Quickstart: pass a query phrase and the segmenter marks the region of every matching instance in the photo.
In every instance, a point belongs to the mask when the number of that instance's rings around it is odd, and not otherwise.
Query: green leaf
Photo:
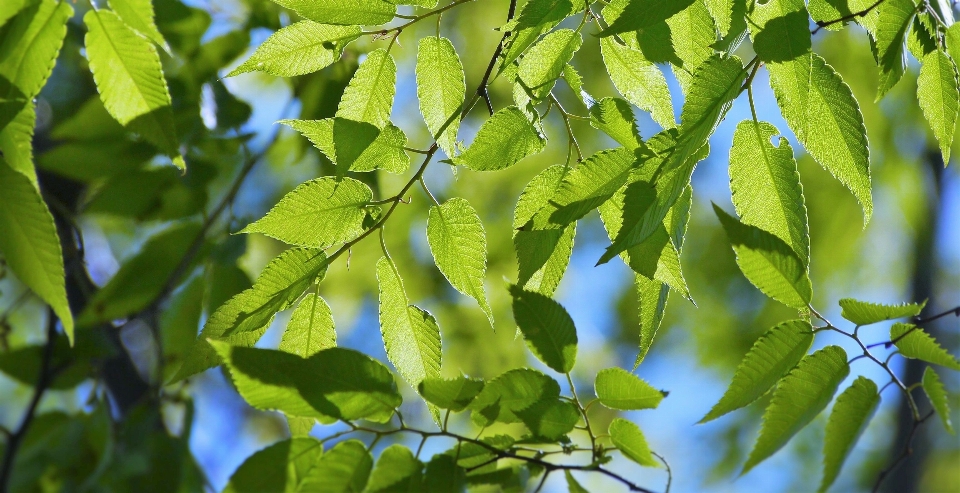
[[[581,418],[580,412],[572,402],[555,400],[542,400],[525,409],[516,411],[516,415],[524,422],[534,437],[553,442],[558,440],[565,435],[572,431]]]
[[[804,309],[812,298],[812,287],[804,264],[790,246],[777,237],[756,227],[744,224],[728,214],[714,204],[714,209],[728,236],[736,254],[737,264],[748,280],[769,297],[793,308]]]
[[[904,48],[907,33],[916,12],[916,7],[913,0],[889,0],[878,6],[879,15],[875,38],[876,44],[876,55],[880,73],[879,86],[876,101],[880,100],[902,77],[906,68],[907,57]]]
[[[480,393],[468,407],[472,412],[472,421],[481,426],[486,426],[496,421],[507,423],[522,422],[516,413],[528,408],[541,401],[556,401],[560,394],[560,387],[556,381],[540,372],[529,368],[521,368],[508,371],[488,382]]]
[[[602,370],[597,373],[595,381],[595,392],[601,404],[612,409],[625,410],[655,409],[664,397],[663,393],[635,375],[620,368],[615,367]]]
[[[354,74],[347,86],[339,103],[336,116],[342,118],[359,122],[367,122],[381,129],[389,122],[396,88],[396,65],[392,56],[385,49],[378,49],[368,54],[366,58]]]
[[[660,463],[655,460],[651,452],[643,434],[637,425],[623,418],[616,418],[610,424],[608,430],[612,442],[621,452],[626,457],[642,466],[660,468]]]
[[[464,153],[452,160],[453,164],[462,165],[475,171],[495,171],[510,167],[529,155],[536,154],[544,149],[546,140],[535,124],[530,122],[522,111],[513,105],[498,111],[482,124],[473,142]]]
[[[278,410],[289,416],[322,418],[326,416],[344,420],[365,419],[376,421],[387,421],[401,401],[393,376],[383,364],[357,351],[340,348],[325,349],[306,359],[282,351],[232,346],[225,342],[211,340],[210,343],[226,364],[234,384],[242,397],[253,407],[262,410]]]
[[[601,39],[600,43],[603,60],[611,80],[617,89],[629,102],[650,113],[654,120],[664,128],[673,128],[675,124],[669,89],[665,78],[659,68],[647,59],[641,51],[621,44],[613,37]]]
[[[513,299],[513,311],[514,317],[531,351],[546,365],[557,372],[568,373],[575,364],[577,349],[577,333],[573,320],[562,306],[550,298],[538,293],[526,291],[514,285],[509,288]]]
[[[573,65],[567,63],[563,69],[562,76],[575,95],[577,95],[582,103],[589,108],[594,104],[594,100],[583,88],[583,82],[582,78]]]
[[[455,412],[459,412],[465,409],[484,388],[484,381],[480,379],[473,379],[462,375],[456,378],[448,379],[437,377],[428,377],[418,384],[418,392],[429,402],[442,409],[448,409]]]
[[[524,225],[542,208],[546,206],[562,182],[566,172],[565,167],[561,165],[554,165],[544,170],[533,178],[521,193],[516,206],[513,225],[514,231],[513,241],[518,262],[518,278],[517,285],[528,291],[534,291],[551,297],[561,281],[571,257],[576,229],[576,222],[572,223],[561,230],[539,230],[523,229]]]
[[[455,197],[438,206],[432,206],[429,211],[427,226],[427,239],[437,266],[453,287],[462,293],[475,299],[483,310],[492,326],[495,321],[485,293],[483,283],[486,272],[487,254],[487,244],[482,222],[473,207],[464,199]]]
[[[149,239],[136,255],[127,260],[105,286],[96,291],[89,301],[85,310],[78,316],[77,325],[83,327],[90,327],[97,324],[128,317],[148,307],[163,293],[167,280],[176,270],[201,233],[201,225],[196,222],[187,222],[173,227]]]
[[[704,62],[696,72],[683,107],[680,127],[673,148],[664,151],[662,164],[657,172],[655,198],[646,207],[632,208],[624,218],[623,227],[597,263],[601,264],[607,262],[623,251],[644,241],[659,229],[665,216],[687,186],[697,161],[705,157],[702,153],[709,137],[713,132],[738,94],[746,76],[739,58],[735,57],[722,58],[718,55]],[[660,153],[651,143],[651,149]],[[668,139],[669,134],[664,134],[664,138]]]
[[[289,77],[313,73],[338,61],[345,46],[360,36],[361,31],[358,26],[335,26],[306,20],[281,28],[265,40],[249,58],[226,76],[230,77],[249,72],[258,71],[277,76]]]
[[[873,324],[884,321],[907,317],[918,316],[927,303],[905,303],[897,305],[893,305],[874,303],[845,298],[838,301],[842,309],[841,316],[859,326]]]
[[[74,334],[74,320],[68,303],[65,286],[63,260],[60,241],[53,218],[39,192],[30,179],[13,170],[0,155],[0,232],[0,250],[6,262],[17,278],[52,308],[60,320],[72,346]]]
[[[756,341],[738,367],[731,383],[721,399],[699,423],[705,423],[730,412],[748,405],[764,394],[805,356],[815,338],[809,321],[802,320],[794,320],[782,323],[770,329]]]
[[[659,281],[650,279],[639,274],[634,276],[639,304],[639,327],[640,337],[638,354],[634,364],[634,370],[638,367],[648,353],[656,336],[664,316],[670,287]]]
[[[372,199],[372,190],[362,182],[349,178],[339,181],[331,177],[323,177],[304,182],[286,195],[262,218],[244,228],[240,233],[260,233],[292,245],[325,248],[353,240],[365,231],[368,217],[379,213],[379,207],[368,205]]]
[[[351,439],[337,444],[320,458],[319,462],[301,484],[299,491],[310,492],[314,491],[328,493],[361,493],[367,485],[373,466],[373,459],[363,442],[355,439]]]
[[[545,100],[550,94],[555,84],[556,79],[561,76],[565,68],[582,44],[582,38],[579,32],[569,29],[560,29],[550,33],[530,49],[519,64],[518,80],[536,103]]]
[[[163,360],[163,373],[160,377],[162,381],[166,381],[173,376],[182,363],[185,356],[192,346],[200,325],[200,320],[203,313],[203,305],[207,279],[201,275],[196,275],[171,295],[170,300],[163,311],[159,315],[158,334]]]
[[[692,4],[695,0],[613,0],[610,6],[621,14],[606,28],[600,32],[601,37],[633,31],[641,30],[671,17],[685,9]]]
[[[432,457],[426,468],[424,479],[424,487],[423,491],[430,493],[461,493],[466,491],[467,481],[466,472],[462,467],[458,466],[454,458],[445,454],[437,454]]]
[[[220,358],[207,341],[208,338],[222,340],[234,346],[251,347],[257,342],[269,326],[277,312],[289,308],[307,288],[324,277],[329,260],[322,251],[298,248],[286,251],[270,262],[264,269],[253,286],[234,296],[213,312],[207,320],[199,336],[185,358],[184,362],[170,383],[175,382],[220,364]]]
[[[598,151],[564,176],[556,191],[531,219],[527,227],[537,230],[548,229],[561,229],[581,218],[607,201],[626,182],[632,171],[645,161],[638,158],[634,152],[626,148]]]
[[[34,0],[10,0],[0,5],[0,27],[4,26],[6,22],[15,16],[24,9],[34,4]]]
[[[336,347],[336,334],[331,310],[327,303],[321,297],[314,293],[309,293],[300,303],[291,316],[280,342],[279,349],[306,358],[324,349]]]
[[[858,17],[852,15],[851,4],[848,0],[810,0],[807,7],[811,19],[818,23],[824,23],[834,21],[843,18],[849,19],[824,27],[829,30],[840,30],[849,22],[853,21]]]
[[[780,449],[801,429],[809,423],[829,404],[839,385],[850,372],[845,351],[838,346],[829,346],[803,358],[797,366],[786,376],[780,382],[774,391],[772,399],[763,416],[763,422],[758,440],[750,454],[741,474],[745,473]]]
[[[317,422],[317,419],[313,418],[291,417],[286,415],[286,419],[289,431],[292,438],[301,438],[308,437],[313,428]]]
[[[365,490],[366,493],[415,493],[423,490],[423,472],[424,464],[416,458],[408,448],[398,444],[394,444],[383,450],[371,474]]]
[[[418,44],[416,71],[417,93],[420,111],[428,128],[442,150],[449,156],[454,156],[462,106],[464,102],[466,88],[463,67],[452,43],[446,37],[422,37]]]
[[[734,12],[734,0],[705,0],[704,3],[711,16],[714,20],[714,22],[721,37],[727,36],[731,28]]]
[[[568,493],[589,493],[572,475],[568,469],[564,471],[568,487]]]
[[[396,5],[380,0],[273,0],[276,4],[294,11],[304,18],[321,23],[353,26],[358,25],[377,25],[384,24],[392,20],[396,12]]]
[[[395,265],[389,257],[381,257],[377,263],[377,276],[379,283],[380,299],[379,312],[381,332],[388,357],[405,380],[416,389],[424,379],[439,377],[441,365],[441,336],[436,320],[430,313],[408,303],[401,279]]]
[[[365,172],[382,169],[392,173],[402,173],[408,170],[410,159],[405,150],[407,139],[402,130],[390,123],[380,130],[365,122],[357,122],[340,118],[329,118],[320,120],[281,120],[277,122],[290,126],[308,138],[314,146],[326,155],[335,165],[340,176],[344,175],[346,171]],[[339,157],[337,151],[338,147],[340,151]]]
[[[685,9],[666,20],[668,36],[673,45],[673,52],[666,61],[673,63],[673,71],[684,94],[688,93],[691,87],[694,76],[703,64],[714,55],[715,51],[712,47],[717,40],[717,30],[709,11],[703,0],[695,0]],[[651,51],[649,45],[660,42],[657,36],[647,36],[641,35],[637,37],[645,53]]]
[[[938,375],[929,365],[925,370],[922,379],[922,387],[945,428],[951,435],[955,434],[951,421],[948,395]]]
[[[944,163],[949,163],[951,146],[953,142],[954,134],[958,112],[960,108],[960,88],[957,81],[958,75],[954,61],[943,52],[940,48],[923,57],[919,76],[917,93],[920,106],[935,135],[939,144]]]
[[[818,54],[810,53],[787,62],[766,64],[771,78],[770,82],[784,118],[800,142],[811,156],[853,193],[863,208],[865,225],[869,221],[873,210],[868,146],[866,132],[859,106],[850,89],[837,73]]]
[[[590,125],[595,128],[601,130],[617,142],[629,149],[634,149],[643,144],[637,127],[633,111],[628,102],[622,99],[608,97],[600,100],[590,107]]]
[[[185,164],[179,154],[179,141],[175,130],[171,99],[156,48],[148,41],[126,26],[115,13],[104,10],[89,10],[83,18],[88,30],[85,39],[86,54],[102,101],[108,112],[119,122],[174,158],[174,164],[184,170]]]
[[[18,111],[0,130],[0,153],[2,153],[7,165],[14,171],[26,176],[36,188],[37,184],[36,169],[33,158],[33,140],[36,123],[36,112],[33,104],[27,104],[26,100],[7,105],[6,109],[13,111]],[[75,167],[78,163],[75,154],[68,154],[70,158],[70,165]],[[46,154],[55,154],[58,149],[62,149],[68,146],[60,146]],[[20,90],[14,89],[15,94]],[[19,94],[12,97],[19,98]],[[4,80],[0,75],[0,81]],[[1,114],[0,119],[5,117]],[[4,111],[1,107],[0,111]]]
[[[827,423],[823,447],[824,461],[823,477],[819,488],[819,492],[825,492],[837,477],[848,455],[866,428],[880,403],[880,397],[876,384],[870,379],[861,376],[837,398]]]
[[[773,146],[771,139],[780,133],[771,123],[746,120],[737,125],[730,154],[730,186],[736,211],[743,223],[761,228],[789,244],[805,266],[809,261],[809,233],[807,215],[801,183],[792,148],[784,137],[779,137],[778,146]]]
[[[170,49],[156,25],[154,18],[154,9],[151,0],[109,0],[108,4],[111,10],[115,12],[126,24],[169,53]]]
[[[941,347],[939,343],[922,329],[912,324],[896,323],[890,328],[890,338],[904,357],[918,359],[954,370],[960,371],[960,362],[951,354]]]
[[[51,74],[67,31],[67,21],[73,16],[74,10],[68,2],[41,1],[35,3],[15,17],[7,29],[6,37],[0,43],[0,76],[6,78],[20,93],[15,95],[28,102],[37,96]],[[0,99],[9,98],[16,93],[4,91],[0,93]],[[0,128],[4,127],[7,119],[0,119]]]
[[[298,486],[317,464],[323,453],[322,443],[315,439],[305,437],[281,441],[256,452],[245,460],[232,475],[223,493],[256,493],[268,491],[275,492],[294,493],[298,491]]]
[[[507,23],[506,30],[511,32],[510,36],[505,40],[499,73],[501,73],[516,60],[544,33],[551,29],[568,16],[573,13],[573,3],[569,0],[530,0],[523,5],[515,23]]]

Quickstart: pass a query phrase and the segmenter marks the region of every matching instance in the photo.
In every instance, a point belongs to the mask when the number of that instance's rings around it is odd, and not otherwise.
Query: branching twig
[[[815,34],[821,30],[822,28],[841,23],[854,19],[858,17],[863,17],[870,13],[873,10],[881,5],[886,0],[877,0],[875,3],[860,11],[845,15],[836,19],[828,21],[818,21],[815,29],[811,31],[811,34]]]
[[[894,471],[903,461],[913,453],[912,444],[913,440],[920,425],[928,419],[935,413],[932,409],[931,411],[921,418],[913,420],[913,425],[903,449],[896,459],[886,468],[878,474],[878,478],[872,490],[873,493],[878,492],[881,485],[888,475]]]

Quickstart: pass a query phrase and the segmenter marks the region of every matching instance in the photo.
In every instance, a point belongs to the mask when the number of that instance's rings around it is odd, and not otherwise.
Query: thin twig
[[[941,313],[928,317],[921,319],[917,319],[912,322],[918,325],[931,322],[950,315],[954,315],[960,318],[960,305],[951,309]]]
[[[894,471],[897,467],[913,453],[912,442],[920,425],[928,419],[935,413],[932,410],[920,419],[915,419],[904,448],[898,456],[889,466],[879,473],[878,478],[872,490],[873,493],[878,492],[881,485],[888,475]]]
[[[881,5],[886,0],[877,0],[875,3],[860,11],[845,15],[836,19],[828,21],[818,21],[815,29],[811,31],[811,34],[815,34],[823,28],[857,18],[858,17],[863,17],[870,13],[874,9]]]

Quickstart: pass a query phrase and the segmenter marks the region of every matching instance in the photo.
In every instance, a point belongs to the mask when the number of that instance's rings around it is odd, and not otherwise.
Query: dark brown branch
[[[934,321],[947,316],[952,315],[960,317],[960,305],[951,309],[935,315],[920,319],[917,319],[912,322],[915,324],[920,325]]]
[[[934,414],[933,409],[919,420],[914,420],[913,425],[909,434],[906,442],[901,452],[891,464],[880,473],[872,491],[874,493],[878,492],[885,478],[897,468],[905,460],[913,453],[913,449],[912,444],[920,425],[928,419]]]
[[[35,416],[37,408],[44,394],[48,388],[54,375],[51,364],[57,338],[56,323],[57,319],[52,310],[48,310],[47,341],[44,347],[42,358],[34,391],[20,424],[17,429],[10,434],[5,447],[5,451],[0,469],[0,493],[7,493],[17,452]]]
[[[811,31],[811,34],[816,34],[822,28],[852,20],[858,17],[863,17],[882,4],[886,0],[877,0],[875,3],[864,9],[829,21],[818,21],[817,24],[818,27]]]
[[[478,87],[476,94],[483,98],[486,103],[490,115],[494,115],[494,110],[487,87],[494,68],[502,52],[504,44],[511,33],[507,30],[502,37],[489,63]],[[513,19],[516,10],[517,0],[511,0],[508,12],[507,20],[508,22]]]

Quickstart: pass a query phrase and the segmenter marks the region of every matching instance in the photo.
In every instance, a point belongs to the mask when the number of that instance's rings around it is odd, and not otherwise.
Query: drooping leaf
[[[731,383],[721,399],[699,423],[705,423],[751,403],[764,394],[784,375],[796,366],[806,354],[814,339],[813,331],[809,322],[802,320],[794,320],[782,323],[770,329],[756,341],[738,367]]]
[[[621,44],[613,37],[601,39],[600,43],[602,56],[610,78],[619,92],[630,102],[645,111],[650,112],[654,120],[664,128],[673,128],[675,124],[669,89],[665,78],[659,68],[646,58],[641,51]]]
[[[277,76],[289,77],[313,73],[338,61],[345,46],[357,38],[361,32],[359,26],[341,26],[322,24],[314,21],[304,20],[282,28],[265,40],[249,58],[226,76],[230,77],[249,72],[258,71]]]
[[[960,362],[948,352],[932,337],[919,327],[906,323],[895,323],[890,330],[890,338],[904,357],[918,359],[954,370],[960,371]]]
[[[35,1],[31,0],[10,0],[0,5],[0,27],[3,27],[6,23],[9,20],[27,7],[32,5]]]
[[[839,385],[850,372],[845,351],[838,346],[829,346],[803,358],[797,366],[782,380],[774,391],[772,399],[764,414],[760,435],[743,469],[742,475],[780,449],[801,429],[813,420],[831,401]]]
[[[69,339],[73,343],[74,321],[68,302],[65,286],[63,260],[60,241],[54,220],[39,192],[29,178],[12,169],[0,155],[0,232],[0,252],[17,278],[52,308],[60,320]]]
[[[612,409],[628,410],[653,409],[657,407],[664,396],[662,392],[656,389],[640,378],[623,369],[614,367],[602,370],[597,373],[595,381],[595,391],[601,404]]]
[[[539,153],[545,146],[546,140],[535,124],[530,122],[522,111],[513,105],[498,111],[482,124],[473,142],[463,154],[451,160],[454,164],[462,165],[475,171],[493,171],[508,168],[527,156]]]
[[[358,122],[365,122],[382,129],[389,122],[396,88],[396,65],[392,56],[385,49],[378,49],[368,54],[366,58],[354,74],[345,90],[338,106],[336,116],[341,118]],[[334,141],[338,142],[336,128],[334,128]]]
[[[280,441],[256,452],[245,460],[232,475],[223,493],[257,493],[267,491],[289,493],[296,493],[301,482],[317,464],[323,453],[322,443],[315,439],[306,437]]]
[[[173,227],[151,238],[143,246],[137,254],[126,261],[108,283],[97,291],[91,298],[85,310],[78,316],[77,324],[82,327],[88,327],[107,321],[124,318],[146,308],[162,294],[167,280],[176,270],[184,257],[193,245],[201,231],[201,225],[196,222],[188,222]]]
[[[704,3],[715,23],[721,37],[726,36],[729,32],[733,22],[734,8],[734,0],[705,0]]]
[[[423,490],[423,472],[424,464],[416,458],[408,448],[398,444],[393,444],[382,451],[370,476],[365,491],[369,493],[415,493]]]
[[[181,168],[186,168],[178,149],[179,143],[174,123],[171,99],[156,48],[146,39],[140,36],[124,24],[115,13],[104,10],[89,10],[83,18],[88,30],[85,39],[86,54],[102,101],[108,112],[119,122],[174,158],[174,164]]]
[[[567,29],[561,29],[552,32],[531,48],[520,63],[518,73],[518,82],[522,84],[532,99],[536,102],[544,100],[549,96],[557,79],[561,76],[565,67],[582,44],[582,37],[578,31]]]
[[[629,214],[624,217],[623,226],[616,238],[601,257],[597,264],[606,263],[623,251],[644,241],[659,229],[665,216],[687,186],[697,161],[703,159],[700,155],[710,136],[738,94],[746,75],[739,58],[735,57],[721,58],[718,54],[702,64],[696,73],[683,107],[679,131],[672,149],[664,151],[663,160],[657,173],[655,198],[644,207],[631,209]]]
[[[955,434],[951,421],[948,395],[939,377],[933,369],[928,366],[925,370],[922,379],[922,385],[924,392],[927,396],[945,428],[951,435]]]
[[[424,37],[419,40],[416,69],[417,93],[420,111],[428,128],[442,150],[450,157],[455,155],[457,134],[460,124],[460,114],[465,97],[465,77],[462,64],[453,45],[447,38],[437,37]]]
[[[518,262],[518,278],[517,285],[526,290],[538,292],[546,296],[552,296],[564,274],[572,253],[577,223],[572,223],[561,230],[535,230],[522,228],[538,211],[547,205],[564,179],[566,171],[563,165],[554,165],[544,170],[533,178],[521,193],[516,206],[513,225],[514,231],[513,242]]]
[[[634,152],[626,148],[598,151],[564,176],[555,192],[530,220],[528,227],[537,230],[563,228],[579,219],[608,200],[627,180],[633,170],[644,162]]]
[[[323,23],[352,26],[357,25],[378,25],[386,23],[393,19],[396,9],[395,4],[380,0],[273,0],[276,4],[294,11],[301,16],[312,21]]]
[[[817,54],[809,53],[786,62],[767,64],[771,85],[784,118],[804,148],[828,171],[853,193],[864,209],[865,223],[869,221],[873,210],[868,146],[866,132],[859,106],[850,89],[837,73]]]
[[[286,195],[261,219],[245,227],[240,233],[260,233],[292,245],[320,248],[325,248],[354,239],[365,230],[365,223],[368,217],[379,213],[379,208],[368,205],[372,199],[372,190],[362,182],[347,177],[339,181],[331,177],[323,177],[304,182]]]
[[[290,416],[322,418],[328,416],[343,420],[364,419],[376,421],[387,421],[401,401],[393,376],[383,364],[357,351],[340,348],[325,349],[306,359],[282,351],[232,346],[224,342],[210,340],[211,344],[230,370],[230,375],[241,396],[253,407],[264,410],[278,410]]]
[[[728,214],[714,204],[714,209],[736,253],[737,263],[746,278],[766,295],[791,307],[799,309],[805,308],[812,298],[812,286],[804,264],[790,246],[777,237],[756,227],[744,224]]]
[[[616,19],[605,29],[601,31],[600,36],[610,36],[621,33],[640,30],[665,20],[680,12],[692,4],[695,0],[613,0],[610,7],[620,12]]]
[[[336,333],[334,327],[334,322],[330,307],[321,297],[314,293],[309,293],[300,303],[291,316],[280,342],[279,349],[306,358],[324,349],[336,347]]]
[[[784,137],[780,137],[777,147],[771,144],[771,139],[779,133],[775,126],[765,122],[748,121],[740,122],[736,130],[730,154],[729,174],[733,202],[742,222],[773,234],[789,245],[806,266],[809,261],[809,234],[806,207],[793,150]]]
[[[467,407],[482,390],[484,386],[483,380],[469,378],[462,375],[456,378],[448,379],[437,377],[428,377],[418,384],[418,392],[429,402],[442,409],[448,409],[455,412],[461,411]]]
[[[206,339],[223,340],[234,346],[251,347],[258,341],[272,321],[276,313],[290,307],[306,289],[325,275],[328,259],[322,251],[302,248],[294,248],[284,252],[266,266],[252,287],[234,296],[215,310],[207,320],[199,336],[186,356],[183,364],[170,382],[175,382],[220,364],[220,358]]]
[[[572,475],[569,470],[564,471],[569,493],[589,493]]]
[[[516,286],[511,286],[510,291],[513,298],[513,314],[518,326],[532,352],[546,365],[560,373],[568,373],[573,367],[576,359],[577,347],[577,333],[572,319],[564,308],[558,303],[550,298],[538,293],[526,291]]]
[[[388,357],[406,381],[416,389],[425,378],[439,378],[441,363],[441,342],[439,328],[435,319],[430,313],[415,306],[409,305],[402,281],[392,260],[387,257],[381,257],[377,264],[377,275],[380,293],[380,306],[379,310],[381,331]]]
[[[600,100],[590,107],[590,125],[602,131],[626,148],[633,149],[641,145],[642,141],[636,123],[633,111],[629,104],[623,99],[606,97]]]
[[[485,426],[497,421],[508,423],[514,423],[522,421],[516,413],[528,408],[540,401],[556,401],[560,394],[560,387],[556,381],[540,372],[529,368],[521,368],[508,371],[488,382],[480,393],[468,407],[472,412],[472,421],[478,425]]]
[[[493,315],[485,293],[483,283],[486,272],[487,254],[487,243],[482,223],[477,213],[465,199],[453,198],[440,205],[431,207],[427,224],[427,239],[437,267],[449,281],[452,286],[460,292],[475,299],[493,326]]]
[[[609,425],[608,432],[614,445],[620,450],[623,455],[642,466],[649,467],[659,468],[660,464],[653,456],[642,432],[637,425],[623,418],[616,418]]]
[[[157,27],[154,18],[154,9],[151,0],[109,0],[108,5],[127,25],[143,35],[158,46],[169,52],[169,47]]]
[[[876,98],[877,102],[901,79],[906,68],[907,61],[904,46],[907,32],[916,12],[916,7],[913,0],[888,0],[877,7],[879,13],[875,38],[876,44],[876,56],[880,71],[879,89]]]
[[[337,444],[322,456],[317,464],[301,484],[299,490],[304,492],[313,491],[329,493],[358,493],[364,491],[370,477],[373,466],[373,459],[363,442],[355,439],[351,439]]]
[[[823,450],[824,458],[824,469],[819,491],[824,493],[837,477],[848,455],[866,428],[880,403],[880,396],[875,383],[870,379],[860,376],[838,397],[828,420],[826,427]]]
[[[555,400],[542,400],[525,409],[516,411],[516,415],[520,418],[530,431],[533,436],[550,441],[556,441],[573,430],[581,417],[580,413],[573,403],[566,401],[554,399]]]
[[[689,92],[696,74],[704,63],[717,53],[712,47],[716,43],[718,31],[707,7],[704,0],[695,0],[686,8],[666,21],[673,50],[662,54],[672,65],[673,72],[677,79],[684,94]],[[645,53],[651,51],[650,45],[660,40],[655,36],[645,36],[641,35],[637,37]]]
[[[907,317],[918,316],[927,303],[905,303],[897,305],[882,304],[862,301],[848,298],[839,300],[839,304],[842,309],[841,316],[857,325],[868,325],[884,321]]]
[[[670,288],[660,281],[650,279],[637,273],[634,277],[639,304],[639,351],[634,363],[634,370],[638,367],[648,353],[659,330],[665,311]]]
[[[29,102],[37,96],[51,74],[67,31],[67,22],[72,16],[74,11],[70,4],[65,2],[42,1],[33,3],[13,19],[4,39],[0,40],[0,76],[8,80],[13,87],[4,90],[0,86],[0,100],[16,97],[22,98],[24,102]],[[3,118],[4,114],[0,112],[0,129],[17,113],[13,111],[8,118]]]
[[[958,74],[954,61],[940,49],[931,52],[923,58],[919,76],[917,93],[920,106],[936,137],[945,164],[949,162],[958,112],[960,108],[960,86],[958,86]]]

